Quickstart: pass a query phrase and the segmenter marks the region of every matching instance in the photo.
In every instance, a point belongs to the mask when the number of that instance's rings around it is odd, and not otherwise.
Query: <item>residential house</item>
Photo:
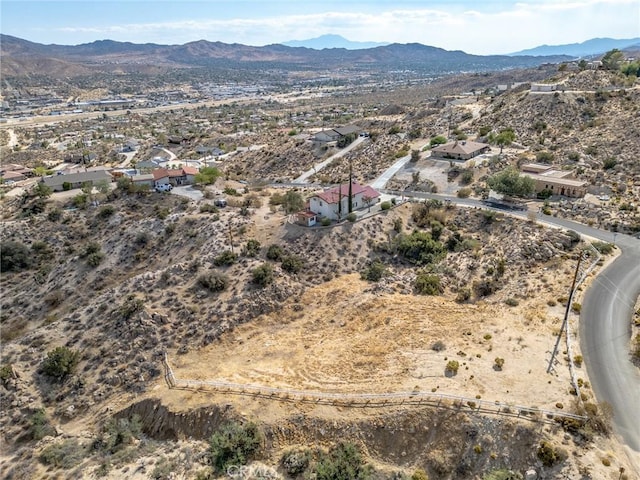
[[[5,164],[0,166],[0,177],[4,181],[12,181],[14,182],[24,180],[29,177],[32,177],[34,173],[33,170],[17,164]]]
[[[309,200],[309,211],[321,217],[327,217],[333,220],[338,220],[346,217],[348,213],[349,197],[349,184],[343,184],[312,196]],[[354,181],[351,185],[352,204],[354,210],[366,208],[379,201],[380,193],[369,186],[363,186]]]
[[[169,173],[168,169],[163,168],[159,168],[152,171],[154,182],[154,187],[158,188],[158,186],[166,184],[170,184]]]
[[[101,182],[111,183],[113,179],[111,174],[105,170],[93,170],[74,173],[61,174],[43,177],[40,181],[43,183],[54,191],[60,191],[81,188],[87,184],[95,185]]]
[[[138,174],[130,177],[132,182],[134,186],[139,187],[148,187],[151,189],[155,188],[155,179],[153,174]]]
[[[552,195],[559,195],[576,198],[582,197],[587,193],[588,182],[575,179],[572,172],[568,170],[556,170],[550,165],[531,163],[522,165],[521,170],[524,175],[533,179],[535,183],[535,192],[538,193],[545,191],[551,192]]]
[[[431,157],[436,158],[459,160],[468,160],[491,150],[488,144],[471,141],[455,141],[433,147],[431,150]]]
[[[194,184],[195,182],[195,176],[199,173],[199,169],[195,167],[189,166],[183,166],[182,170],[184,174],[186,184]]]
[[[164,160],[160,157],[156,157],[156,158],[148,160],[144,160],[136,163],[135,165],[137,170],[141,172],[146,172],[144,173],[150,172],[155,169],[160,168],[161,162]]]
[[[322,131],[315,134],[312,140],[317,143],[325,144],[333,142],[336,142],[342,138],[351,135],[356,135],[360,132],[360,128],[356,126],[352,125],[347,126],[339,127],[332,129]]]
[[[553,92],[559,89],[559,88],[558,84],[535,83],[534,83],[532,83],[531,86],[530,91],[533,92]]]

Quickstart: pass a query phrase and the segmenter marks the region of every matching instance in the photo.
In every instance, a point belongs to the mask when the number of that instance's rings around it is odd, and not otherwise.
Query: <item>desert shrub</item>
[[[387,201],[385,201],[380,204],[381,211],[382,210],[389,210],[391,207],[391,203]]]
[[[52,444],[46,447],[39,456],[40,461],[45,464],[64,469],[69,469],[80,463],[86,454],[86,448],[79,444],[76,439],[66,439],[61,442]]]
[[[103,219],[109,218],[111,216],[115,213],[115,209],[114,207],[110,205],[106,205],[106,206],[101,207],[97,215],[98,218]]]
[[[266,254],[266,257],[271,260],[275,261],[279,261],[285,255],[285,251],[284,250],[281,246],[276,244],[273,244],[268,247]]]
[[[459,303],[463,303],[468,301],[471,297],[471,290],[468,288],[463,288],[458,291],[458,292],[456,296],[456,302]]]
[[[125,320],[129,319],[135,314],[143,310],[144,306],[144,302],[140,299],[136,298],[134,294],[130,294],[120,306],[117,310],[118,315]]]
[[[311,452],[306,449],[296,449],[285,452],[281,460],[281,464],[288,475],[295,476],[305,472],[309,466],[311,458]]]
[[[445,343],[440,340],[438,340],[431,345],[431,349],[434,351],[439,352],[445,350],[446,348]]]
[[[505,361],[503,358],[497,357],[494,361],[494,366],[496,370],[501,371],[503,368]]]
[[[459,198],[467,198],[471,195],[472,191],[472,189],[467,187],[459,189],[456,196]]]
[[[423,271],[418,273],[415,283],[415,288],[416,292],[422,295],[437,295],[441,294],[443,290],[440,282],[440,278],[436,275],[430,274]]]
[[[411,477],[411,480],[429,480],[429,478],[426,472],[422,469],[419,469],[415,470]]]
[[[478,298],[481,298],[489,296],[496,292],[500,287],[497,281],[493,278],[489,279],[486,278],[481,280],[475,281],[473,284],[473,290],[475,294]]]
[[[252,282],[262,287],[264,287],[269,284],[273,282],[274,278],[274,273],[273,268],[269,263],[265,263],[251,270],[252,278]]]
[[[320,455],[317,463],[314,468],[315,478],[318,480],[363,480],[369,478],[370,474],[370,470],[364,462],[363,456],[357,446],[351,443],[342,442],[332,447],[328,453]]]
[[[393,222],[393,229],[396,233],[400,233],[402,230],[403,222],[401,218],[395,218]]]
[[[236,262],[237,258],[237,254],[229,250],[226,250],[216,256],[213,260],[214,265],[219,266],[227,266],[231,265]]]
[[[537,450],[537,458],[542,462],[544,466],[551,467],[566,460],[567,456],[564,451],[555,447],[549,442],[543,440]]]
[[[262,442],[262,435],[257,425],[251,422],[244,424],[230,422],[221,426],[219,430],[213,434],[210,440],[210,450],[209,450],[211,462],[217,472],[222,473],[226,472],[228,466],[235,465],[235,466],[244,465],[258,453]]]
[[[41,408],[34,411],[34,412],[29,418],[29,436],[34,440],[40,440],[46,436],[56,436],[56,430],[50,422],[44,409]]]
[[[93,444],[93,449],[113,454],[133,443],[135,439],[140,438],[142,431],[142,427],[139,415],[134,415],[130,418],[112,418],[104,425],[100,434],[95,440]]]
[[[200,207],[200,213],[218,213],[219,211],[217,207],[215,205],[207,203],[203,203]]]
[[[452,375],[456,375],[459,369],[459,362],[455,360],[450,360],[446,365],[445,369],[445,373],[448,374]]]
[[[246,244],[243,250],[243,254],[246,256],[251,257],[256,257],[259,255],[261,246],[260,242],[254,239],[249,239],[246,243]]]
[[[323,217],[320,222],[322,226],[327,226],[331,225],[331,219],[328,217]]]
[[[134,242],[135,245],[139,247],[143,247],[147,245],[151,239],[150,233],[146,232],[138,232],[135,237]]]
[[[611,156],[603,161],[603,169],[606,170],[611,169],[615,167],[617,163],[617,160]]]
[[[467,185],[471,183],[473,181],[474,177],[473,171],[467,169],[462,172],[459,182],[463,185]]]
[[[353,213],[349,213],[346,218],[349,222],[355,222],[357,220],[357,216],[356,214],[352,212]]]
[[[519,301],[511,297],[505,300],[505,303],[506,305],[514,307],[519,305]]]
[[[583,358],[582,355],[577,355],[573,358],[573,362],[576,367],[581,367],[583,362]]]
[[[80,256],[85,259],[86,263],[90,266],[95,268],[101,263],[104,257],[104,253],[101,251],[101,247],[99,243],[95,242],[91,242],[86,245],[83,251]]]
[[[440,238],[444,229],[444,227],[442,223],[437,220],[432,220],[430,223],[431,232],[430,230],[431,238],[436,241],[439,241]]]
[[[225,275],[219,272],[214,271],[212,272],[206,273],[199,276],[197,280],[198,284],[203,288],[211,292],[220,292],[226,289],[229,283],[229,278]]]
[[[73,206],[79,209],[85,209],[88,205],[89,199],[88,195],[84,193],[81,193],[73,197],[72,202]]]
[[[552,163],[554,159],[554,155],[552,152],[546,151],[541,151],[536,154],[536,162],[546,164],[550,164]]]
[[[610,243],[604,242],[593,242],[592,245],[598,252],[604,255],[610,254],[613,251],[614,245]]]
[[[47,219],[52,222],[56,222],[60,220],[62,217],[62,210],[58,208],[53,208],[55,209],[50,210],[47,215]]]
[[[297,273],[301,270],[304,265],[304,261],[296,255],[287,255],[282,258],[282,268],[285,272],[292,273]]]
[[[573,302],[571,306],[571,309],[574,313],[579,314],[580,314],[581,310],[581,304],[577,302]]]
[[[227,188],[224,188],[223,192],[225,195],[234,196],[241,196],[241,195],[236,189],[229,187],[225,187]]]
[[[80,359],[80,353],[67,347],[61,346],[51,351],[48,352],[47,357],[42,364],[42,370],[45,375],[61,380],[74,372]]]
[[[29,268],[32,264],[32,258],[28,247],[24,243],[13,241],[3,241],[0,245],[0,272],[17,271],[23,270]]]
[[[1,381],[3,385],[5,385],[9,382],[12,377],[13,379],[13,369],[12,364],[3,364],[0,368],[0,381]]]
[[[377,282],[382,279],[382,277],[387,274],[386,267],[383,263],[378,260],[373,260],[361,273],[361,278],[368,281]]]
[[[433,240],[431,236],[424,232],[414,231],[409,235],[399,234],[395,239],[398,252],[407,260],[412,263],[419,265],[424,265],[435,264],[441,260],[447,255],[444,246],[440,242]]]

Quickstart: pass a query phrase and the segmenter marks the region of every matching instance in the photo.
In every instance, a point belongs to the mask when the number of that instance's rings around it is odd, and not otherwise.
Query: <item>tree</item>
[[[251,422],[244,425],[237,423],[228,423],[223,425],[217,432],[213,434],[210,440],[210,452],[211,462],[217,472],[221,473],[226,472],[228,466],[238,466],[245,465],[259,451],[262,441],[262,436],[260,431],[256,424]]]
[[[515,132],[511,128],[507,128],[500,131],[496,136],[494,140],[496,145],[500,146],[500,154],[502,154],[504,147],[512,144],[516,137]]]
[[[410,161],[414,163],[418,161],[420,158],[420,154],[419,150],[413,149],[411,152],[411,156]]]
[[[42,367],[42,371],[48,376],[61,380],[65,378],[69,375],[74,372],[80,357],[80,353],[67,347],[61,346],[47,353],[47,357],[43,362]]]
[[[263,287],[273,282],[274,278],[274,274],[273,267],[269,263],[265,263],[252,270],[252,282],[260,286]]]
[[[300,193],[290,190],[283,196],[282,201],[282,205],[286,213],[288,214],[296,212],[303,210],[304,206],[304,201]]]
[[[0,246],[0,272],[17,271],[29,268],[31,265],[33,260],[30,252],[27,246],[19,242],[13,241],[4,241]]]
[[[431,138],[430,143],[430,147],[432,147],[443,144],[447,143],[447,141],[446,137],[439,135],[441,136],[436,136]]]
[[[606,53],[602,58],[602,64],[604,68],[608,70],[615,71],[619,70],[620,66],[624,59],[624,53],[617,49],[612,49]]]
[[[501,194],[512,196],[524,197],[530,195],[535,190],[535,184],[534,180],[527,176],[520,175],[517,169],[513,167],[507,167],[507,168],[488,178],[487,181],[488,186],[493,190]]]
[[[584,71],[587,68],[588,64],[586,60],[582,59],[578,62],[578,66],[580,70],[580,71]]]
[[[33,189],[34,194],[40,198],[46,198],[50,196],[52,194],[53,190],[42,182],[37,182]]]
[[[195,181],[197,184],[210,185],[215,183],[217,179],[221,176],[221,172],[215,167],[203,167],[198,174],[195,175]]]

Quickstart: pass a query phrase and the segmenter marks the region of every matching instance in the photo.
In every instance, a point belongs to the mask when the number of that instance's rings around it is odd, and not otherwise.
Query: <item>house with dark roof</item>
[[[340,185],[316,194],[310,197],[309,202],[309,211],[321,217],[327,217],[333,220],[339,220],[344,218],[348,215],[349,199],[349,184],[342,184]],[[354,210],[366,208],[380,200],[380,194],[376,190],[369,186],[363,186],[354,181],[351,185],[352,206]]]
[[[61,174],[43,177],[40,181],[43,183],[54,191],[60,191],[81,188],[86,184],[90,184],[93,186],[101,182],[111,183],[113,179],[112,175],[107,170],[93,170],[95,171],[77,172],[75,173]]]
[[[433,147],[431,150],[431,157],[436,158],[458,160],[467,160],[487,152],[490,151],[490,146],[487,144],[471,141],[455,141]]]
[[[360,128],[354,125],[346,125],[348,126],[339,127],[332,129],[324,130],[315,134],[313,137],[313,141],[319,143],[324,143],[337,142],[342,138],[351,135],[357,136],[360,131]]]

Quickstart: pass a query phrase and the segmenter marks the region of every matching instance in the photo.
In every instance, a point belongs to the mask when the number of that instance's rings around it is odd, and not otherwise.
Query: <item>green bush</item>
[[[259,255],[261,246],[260,242],[254,239],[249,239],[246,243],[246,244],[243,250],[243,254],[246,256],[251,257],[256,257]]]
[[[391,208],[391,204],[389,201],[385,201],[380,204],[380,206],[381,210],[385,211],[390,209]]]
[[[503,358],[497,357],[496,357],[494,361],[494,363],[495,369],[501,371],[503,368],[505,361]]]
[[[465,187],[466,188],[462,188],[457,191],[457,197],[460,198],[467,198],[471,196],[472,190],[471,188]]]
[[[323,217],[321,220],[321,225],[323,226],[327,226],[331,225],[332,222],[330,218],[328,217]]]
[[[375,260],[369,264],[369,265],[361,274],[361,278],[368,281],[377,282],[382,279],[382,277],[387,274],[386,267],[383,263],[378,260]]]
[[[76,439],[66,439],[59,443],[55,443],[46,447],[42,452],[39,457],[42,463],[67,470],[79,464],[86,454],[86,448],[80,445]]]
[[[198,284],[203,288],[211,292],[219,292],[224,291],[227,287],[229,283],[229,278],[225,275],[219,272],[214,271],[200,275],[197,280]]]
[[[467,169],[462,172],[462,173],[459,181],[461,185],[468,185],[472,182],[474,178],[474,174],[472,170]]]
[[[111,216],[115,213],[115,209],[112,205],[108,205],[101,207],[101,208],[98,213],[97,216],[102,219],[105,219]]]
[[[603,163],[603,169],[607,170],[615,167],[617,163],[617,161],[615,158],[611,157],[606,159],[605,159]]]
[[[348,221],[353,223],[354,222],[357,220],[357,215],[354,213],[352,212],[348,214],[346,218]]]
[[[130,418],[112,418],[105,424],[100,435],[96,439],[93,444],[93,449],[106,452],[113,454],[133,443],[134,439],[140,438],[142,433],[142,427],[139,415],[134,415]]]
[[[566,460],[567,456],[564,451],[555,447],[550,443],[546,441],[542,441],[537,451],[537,456],[546,467],[551,467]]]
[[[269,263],[265,263],[257,267],[252,270],[252,282],[262,287],[264,287],[273,282],[274,278],[274,273],[273,268]]]
[[[0,368],[0,380],[4,386],[5,385],[9,383],[9,382],[13,377],[13,369],[12,364],[8,363],[9,364],[3,364]]]
[[[281,460],[281,464],[288,475],[295,476],[304,473],[309,466],[311,458],[311,452],[306,449],[296,449],[285,452]]]
[[[32,264],[32,258],[28,247],[22,243],[14,241],[3,241],[0,245],[0,272],[18,271],[28,269]]]
[[[237,466],[244,465],[258,453],[262,442],[262,436],[256,424],[251,422],[243,424],[233,422],[224,424],[217,432],[213,434],[210,440],[210,456],[212,464],[218,473],[226,473],[227,467],[232,465]]]
[[[203,203],[200,207],[200,213],[217,213],[220,211],[219,210],[215,205],[207,203]]]
[[[266,254],[267,259],[274,260],[272,261],[277,261],[281,260],[285,253],[284,249],[279,245],[275,244],[273,244],[268,247]]]
[[[360,451],[355,445],[351,443],[341,442],[335,446],[327,453],[320,456],[314,470],[316,480],[364,480],[370,477],[371,469],[367,467]]]
[[[439,135],[441,136],[436,136],[431,138],[430,143],[430,147],[432,147],[447,143],[447,138],[443,136]]]
[[[42,364],[42,370],[45,375],[61,380],[74,372],[80,359],[80,353],[67,347],[61,346],[47,353],[47,357]]]
[[[446,365],[445,369],[445,373],[448,374],[452,375],[456,375],[459,369],[459,362],[455,360],[450,360]]]
[[[34,411],[34,412],[29,419],[29,436],[34,440],[40,440],[47,436],[56,436],[56,429],[51,424],[44,409],[41,408]]]
[[[604,242],[593,242],[592,245],[598,252],[604,255],[608,255],[609,254],[613,251],[614,245],[610,243]]]
[[[411,480],[429,480],[429,478],[426,472],[422,469],[419,469],[415,470],[411,477]]]
[[[446,251],[442,243],[432,239],[430,234],[423,232],[415,231],[408,235],[400,234],[396,237],[395,241],[398,252],[409,262],[419,265],[425,265],[434,264],[443,259],[446,255]]]
[[[226,250],[221,253],[215,257],[213,261],[214,265],[219,266],[229,266],[235,263],[237,259],[237,254],[229,250]]]
[[[441,294],[443,290],[440,283],[440,278],[436,275],[430,274],[424,271],[418,273],[415,283],[415,289],[418,294],[425,295],[437,295]]]
[[[283,270],[289,273],[297,273],[302,270],[304,264],[303,260],[299,257],[294,255],[287,255],[282,258],[282,263],[281,265]]]

